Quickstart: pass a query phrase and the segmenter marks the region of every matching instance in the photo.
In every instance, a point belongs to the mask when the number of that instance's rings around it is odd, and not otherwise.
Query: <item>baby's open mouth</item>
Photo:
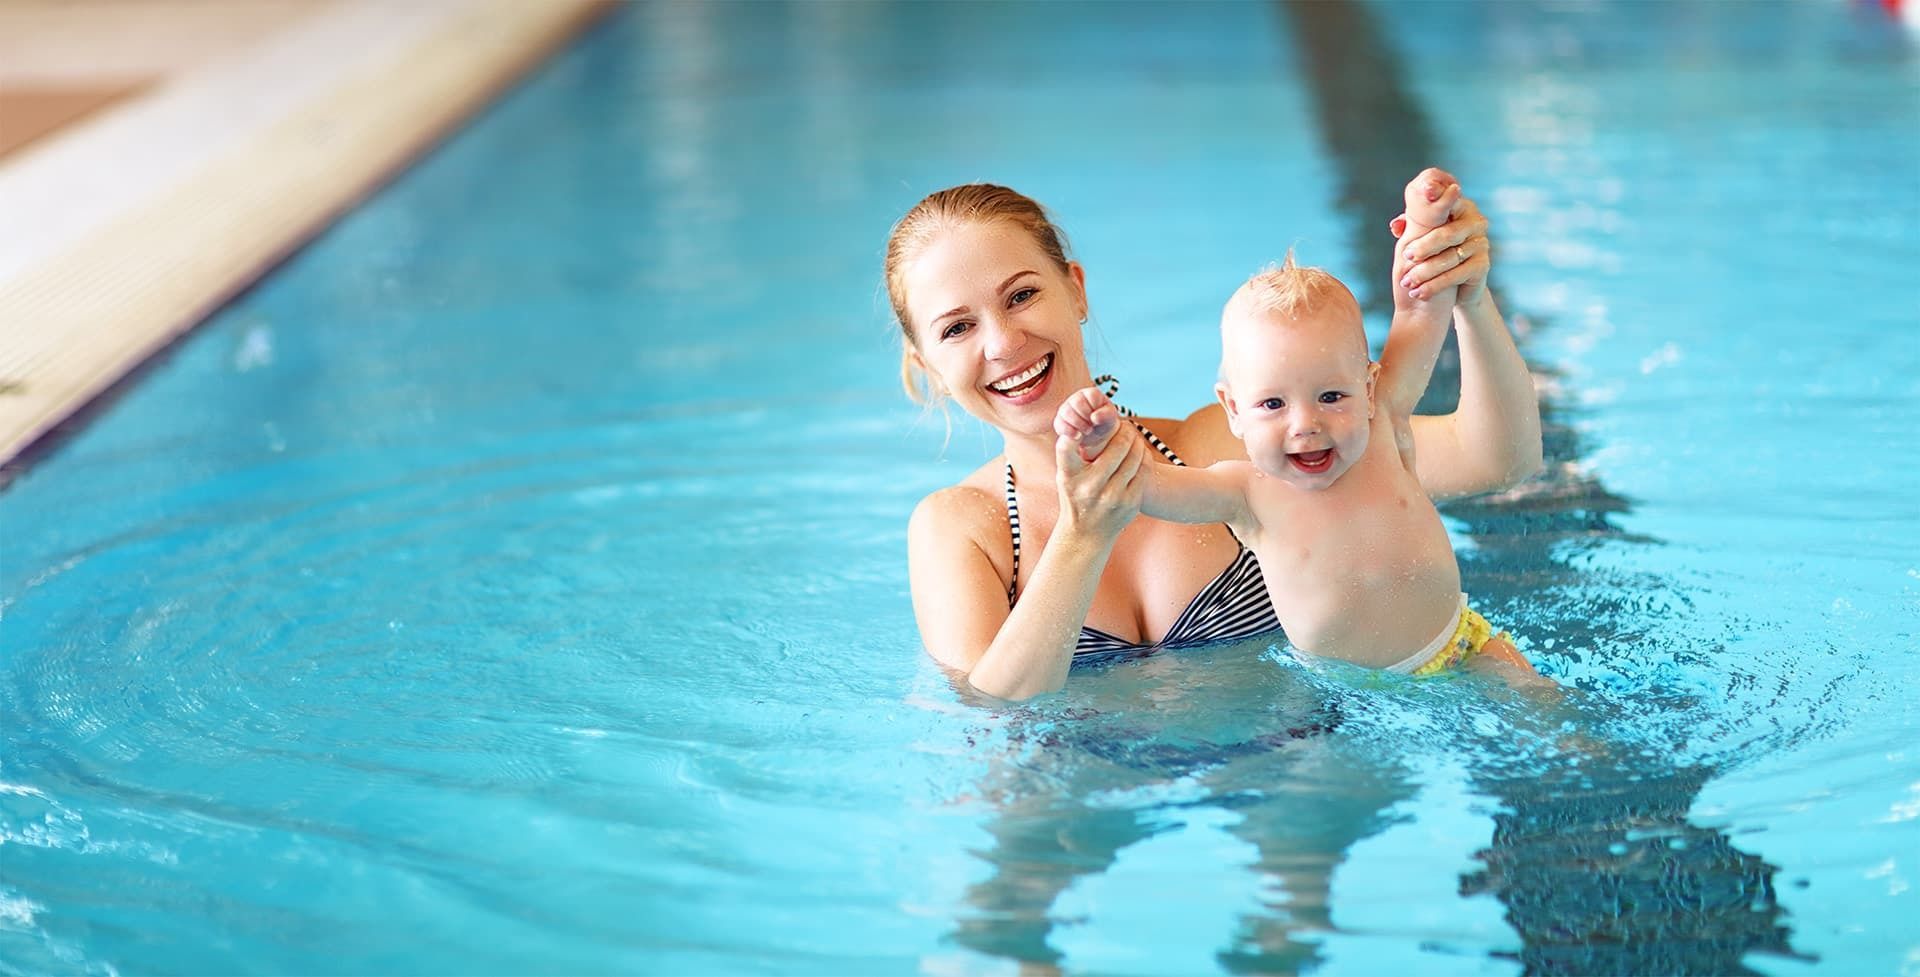
[[[1053,354],[1049,353],[1027,368],[989,384],[989,389],[1004,396],[1016,398],[1032,390],[1048,376],[1053,359]]]
[[[1333,452],[1331,448],[1311,452],[1289,453],[1287,457],[1292,464],[1301,471],[1311,474],[1317,474],[1326,472],[1331,469],[1333,458]]]

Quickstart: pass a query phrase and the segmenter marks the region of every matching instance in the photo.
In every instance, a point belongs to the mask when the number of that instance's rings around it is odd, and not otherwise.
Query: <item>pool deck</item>
[[[12,0],[0,3],[0,464],[17,472],[21,454],[292,252],[610,7],[598,0]]]

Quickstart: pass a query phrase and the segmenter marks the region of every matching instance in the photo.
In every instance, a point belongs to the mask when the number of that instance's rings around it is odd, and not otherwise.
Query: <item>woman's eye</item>
[[[1329,391],[1322,393],[1319,397],[1319,401],[1324,404],[1333,404],[1343,399],[1347,396],[1345,393],[1337,391]]]
[[[1282,398],[1268,398],[1257,403],[1262,408],[1268,410],[1279,410],[1284,409],[1285,404]]]
[[[971,326],[971,322],[967,320],[957,320],[950,323],[941,331],[940,336],[942,340],[952,339],[962,334]]]
[[[1037,293],[1037,289],[1030,287],[1025,287],[1017,290],[1009,296],[1009,305],[1018,305],[1023,304],[1028,301]]]

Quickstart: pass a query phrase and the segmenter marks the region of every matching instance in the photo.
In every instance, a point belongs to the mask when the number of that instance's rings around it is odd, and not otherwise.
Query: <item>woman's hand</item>
[[[1061,510],[1058,530],[1087,533],[1104,541],[1112,541],[1139,512],[1145,486],[1139,474],[1146,459],[1146,446],[1143,437],[1122,425],[1121,435],[1110,438],[1102,450],[1090,461],[1082,459],[1079,441],[1066,437],[1056,437],[1056,480]]]
[[[1487,237],[1488,223],[1472,200],[1459,193],[1454,178],[1442,169],[1428,168],[1409,183],[1409,191],[1436,183],[1453,186],[1454,200],[1448,211],[1448,222],[1411,241],[1401,242],[1401,260],[1411,263],[1404,273],[1410,282],[1409,291],[1415,298],[1424,298],[1450,286],[1460,286],[1456,301],[1461,306],[1476,306],[1485,300],[1487,275],[1490,269],[1490,245]],[[1397,238],[1405,232],[1406,220],[1403,214],[1390,221],[1390,228]]]

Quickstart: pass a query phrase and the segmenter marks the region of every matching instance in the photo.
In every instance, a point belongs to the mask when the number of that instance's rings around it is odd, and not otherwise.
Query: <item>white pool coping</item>
[[[189,329],[587,25],[606,5],[587,0],[341,0],[318,6],[242,48],[219,54],[100,114],[28,146],[0,165],[0,464],[5,464],[148,357]]]

